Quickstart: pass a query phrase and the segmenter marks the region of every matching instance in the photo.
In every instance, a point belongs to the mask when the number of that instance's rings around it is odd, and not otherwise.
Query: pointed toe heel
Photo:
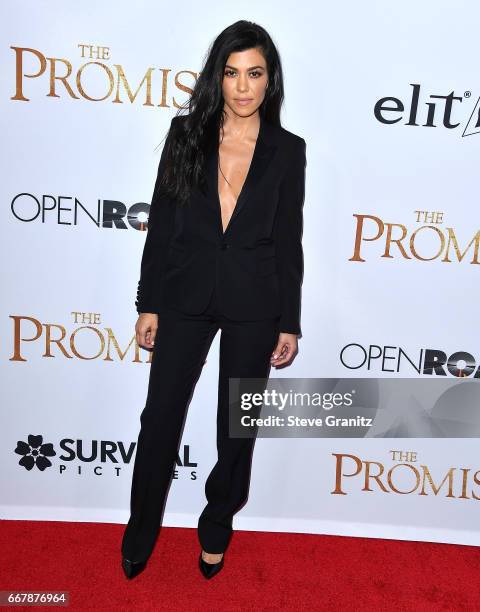
[[[125,558],[122,558],[122,567],[125,575],[128,579],[132,579],[135,577],[145,569],[147,563],[146,561],[136,562],[131,561]]]
[[[220,572],[224,565],[224,555],[220,562],[214,564],[208,563],[204,560],[202,556],[202,552],[200,552],[199,559],[199,567],[202,574],[205,578],[210,579],[214,576]]]

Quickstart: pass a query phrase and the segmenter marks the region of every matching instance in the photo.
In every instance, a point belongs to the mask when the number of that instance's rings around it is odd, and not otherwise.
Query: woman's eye
[[[254,78],[258,78],[263,75],[258,71],[252,71],[249,76],[253,76]],[[232,70],[226,70],[224,73],[225,76],[235,76],[236,72]]]

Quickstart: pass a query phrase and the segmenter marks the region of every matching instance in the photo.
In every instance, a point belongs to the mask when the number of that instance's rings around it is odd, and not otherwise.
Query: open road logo
[[[18,441],[15,453],[23,456],[18,463],[26,469],[31,470],[36,466],[40,471],[44,471],[47,468],[52,466],[51,462],[48,458],[56,455],[56,454],[53,448],[53,444],[49,443],[43,444],[43,435],[34,435],[30,434],[28,437],[28,442]]]

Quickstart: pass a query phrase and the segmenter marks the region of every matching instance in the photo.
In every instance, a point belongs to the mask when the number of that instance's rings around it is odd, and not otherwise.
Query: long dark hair
[[[188,102],[178,110],[177,116],[181,116],[184,109],[189,112],[179,120],[173,121],[170,129],[166,136],[165,149],[166,168],[160,183],[160,189],[167,195],[182,205],[186,203],[194,187],[199,187],[204,194],[206,189],[205,164],[207,158],[217,145],[219,130],[223,127],[224,119],[222,85],[225,65],[230,54],[252,48],[259,48],[267,63],[268,83],[264,99],[259,108],[261,116],[274,125],[280,126],[280,112],[284,96],[283,76],[279,53],[267,31],[259,25],[250,21],[240,20],[223,30],[209,47],[203,66]]]

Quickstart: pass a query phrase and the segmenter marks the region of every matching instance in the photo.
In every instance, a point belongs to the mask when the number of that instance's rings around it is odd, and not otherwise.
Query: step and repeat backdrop
[[[428,421],[428,409],[417,405],[418,420],[408,419],[411,401],[385,436],[262,437],[256,440],[249,501],[234,518],[235,529],[317,533],[479,544],[480,458],[475,424],[480,376],[480,333],[478,324],[480,231],[477,179],[480,148],[480,90],[476,42],[480,7],[472,2],[405,2],[397,7],[380,2],[263,2],[221,7],[211,1],[168,4],[145,0],[71,3],[55,1],[2,2],[0,23],[2,168],[1,199],[2,298],[0,316],[2,397],[1,518],[127,523],[130,486],[141,412],[145,404],[151,353],[135,344],[135,300],[149,207],[165,132],[177,110],[188,98],[210,43],[222,29],[241,18],[255,21],[267,29],[278,46],[283,64],[286,91],[281,124],[307,141],[307,166],[303,237],[305,264],[300,349],[292,365],[271,373],[272,378],[394,379],[460,382],[473,390],[467,407],[464,394],[443,396],[444,415],[473,423],[450,438],[439,427],[416,428]],[[204,482],[216,460],[216,413],[219,331],[213,343],[191,401],[162,524],[194,527],[205,504]]]

